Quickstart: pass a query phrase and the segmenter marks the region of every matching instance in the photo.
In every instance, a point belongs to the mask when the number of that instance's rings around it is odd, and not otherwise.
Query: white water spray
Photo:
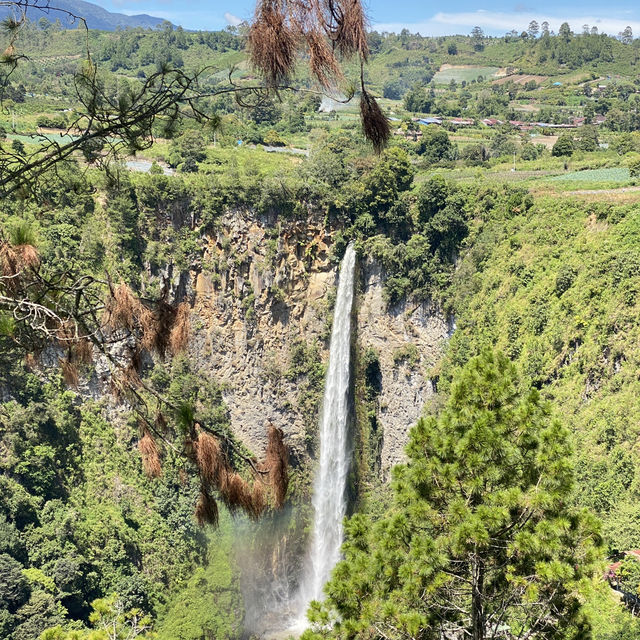
[[[346,513],[346,499],[345,492],[351,457],[348,430],[350,385],[351,319],[354,291],[355,263],[356,257],[354,247],[350,243],[341,264],[331,337],[329,360],[320,425],[319,438],[320,458],[315,480],[313,497],[314,517],[312,543],[301,584],[299,598],[299,621],[303,622],[309,601],[322,599],[324,585],[328,579],[331,571],[340,559],[340,550],[343,540],[343,519]]]

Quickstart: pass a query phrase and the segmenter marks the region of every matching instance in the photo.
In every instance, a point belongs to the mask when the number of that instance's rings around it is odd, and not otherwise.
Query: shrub
[[[630,175],[632,178],[636,178],[640,176],[640,158],[638,158],[630,163],[629,166]]]
[[[408,343],[396,349],[393,353],[393,360],[396,367],[402,363],[406,363],[411,370],[419,363],[420,357],[418,349],[414,343]]]

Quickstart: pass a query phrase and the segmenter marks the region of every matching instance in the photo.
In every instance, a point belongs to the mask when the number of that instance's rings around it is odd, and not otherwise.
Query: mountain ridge
[[[80,0],[54,0],[49,9],[41,9],[29,7],[26,12],[27,18],[32,21],[37,22],[44,17],[52,23],[59,19],[64,29],[77,28],[78,22],[73,16],[78,16],[84,18],[89,29],[96,29],[108,31],[114,31],[119,28],[134,28],[138,27],[147,28],[156,28],[166,20],[146,14],[128,15],[110,11],[97,4]],[[0,7],[0,18],[4,18],[12,12],[12,7]]]

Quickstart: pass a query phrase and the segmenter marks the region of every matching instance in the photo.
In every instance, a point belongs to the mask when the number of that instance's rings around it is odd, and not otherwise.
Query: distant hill
[[[35,23],[43,17],[54,23],[57,18],[65,28],[75,28],[78,24],[63,12],[67,11],[74,15],[83,17],[86,21],[89,28],[110,31],[120,28],[132,27],[153,28],[161,24],[165,19],[143,14],[129,16],[124,14],[111,12],[96,4],[79,0],[51,0],[51,6],[61,10],[57,11],[53,9],[44,10],[29,8],[26,16]],[[12,10],[6,6],[0,8],[0,18],[6,17]]]

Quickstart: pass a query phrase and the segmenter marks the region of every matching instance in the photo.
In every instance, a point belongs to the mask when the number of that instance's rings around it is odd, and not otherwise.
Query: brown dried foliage
[[[235,472],[229,472],[226,476],[224,484],[220,488],[220,493],[223,500],[229,511],[234,512],[239,508],[248,511],[251,505],[251,493],[246,483],[242,477]]]
[[[288,449],[284,442],[284,435],[281,429],[270,426],[268,434],[268,443],[266,453],[266,465],[269,472],[269,482],[272,489],[274,501],[276,508],[281,508],[284,504],[286,497],[288,486],[288,470],[289,454]]]
[[[284,84],[294,71],[297,53],[304,50],[308,55],[308,63],[311,74],[325,90],[335,87],[342,78],[341,68],[336,57],[336,51],[343,59],[358,55],[362,65],[368,60],[369,52],[366,31],[367,20],[361,0],[259,0],[247,42],[253,66],[261,72],[268,89],[276,89]],[[379,154],[390,138],[391,131],[389,122],[380,109],[376,101],[365,89],[364,76],[361,72],[362,96],[360,106],[361,118],[365,136]]]
[[[77,388],[79,380],[78,373],[76,366],[71,362],[67,359],[63,359],[65,360],[60,360],[60,364],[63,377],[66,384],[71,387]]]
[[[90,340],[84,338],[75,343],[72,349],[73,361],[78,363],[87,364],[92,361],[93,353],[93,345]]]
[[[336,81],[342,79],[342,72],[333,52],[326,39],[318,30],[310,30],[305,36],[309,52],[309,65],[311,72],[323,88],[328,89],[335,86]]]
[[[206,524],[210,524],[215,527],[218,525],[219,516],[217,503],[215,499],[207,492],[205,488],[201,488],[199,497],[195,511],[195,516],[200,527]]]
[[[361,95],[360,106],[361,121],[365,136],[372,144],[376,152],[379,153],[384,149],[391,135],[391,130],[389,120],[382,112],[377,102],[367,91],[363,90]]]
[[[364,10],[360,0],[341,0],[343,1],[330,3],[336,8],[332,12],[337,18],[334,38],[337,48],[343,56],[348,57],[358,54],[362,60],[367,61],[369,52],[366,34],[366,18]]]
[[[142,383],[140,376],[136,367],[136,363],[132,362],[130,365],[125,368],[120,369],[120,380],[127,386],[134,388],[140,387]]]
[[[263,488],[259,481],[255,481],[251,490],[251,504],[248,512],[251,517],[256,520],[260,517],[266,508],[266,503]]]
[[[161,413],[163,412],[158,411],[156,415],[155,422],[156,429],[162,432],[165,432],[167,428],[167,422],[165,416]]]
[[[40,256],[38,250],[33,246],[29,244],[24,244],[13,247],[15,251],[19,256],[24,267],[34,269],[38,267],[40,263]]]
[[[142,304],[125,283],[120,283],[113,291],[112,295],[107,302],[105,310],[105,323],[113,329],[125,328],[133,330],[138,322],[142,325],[145,322],[149,323],[149,317],[150,313]]]
[[[64,347],[68,346],[69,343],[74,339],[75,331],[75,324],[70,320],[64,320],[57,325],[55,333],[59,344]]]
[[[148,477],[152,478],[156,478],[160,476],[162,471],[158,448],[155,441],[147,429],[145,431],[143,437],[138,441],[138,446],[142,459],[143,467]]]
[[[5,242],[0,247],[0,275],[6,278],[10,278],[14,279],[21,272],[27,269],[37,269],[40,263],[40,256],[37,249],[33,246],[28,244],[17,245],[13,246]]]
[[[209,483],[216,486],[222,485],[223,476],[226,476],[226,463],[223,451],[217,438],[210,434],[201,430],[195,442],[195,450],[196,462],[202,477]]]
[[[3,278],[14,278],[20,271],[19,257],[15,250],[8,243],[3,243],[0,247],[0,266]]]
[[[188,342],[190,330],[190,324],[189,320],[190,308],[188,303],[184,302],[179,304],[173,319],[173,324],[169,336],[169,349],[174,355],[182,351],[186,348]]]
[[[150,351],[155,350],[162,355],[164,355],[166,340],[163,340],[163,327],[166,322],[165,316],[167,312],[162,302],[160,307],[155,313],[142,306],[142,312],[139,318],[139,325],[141,333],[141,343],[144,348]]]
[[[220,489],[220,494],[229,511],[235,512],[239,507],[252,518],[257,519],[264,511],[266,506],[263,489],[257,480],[251,485],[244,480],[240,475],[234,472],[230,472],[227,476],[226,481]]]
[[[357,54],[365,62],[369,54],[366,33],[366,16],[360,0],[301,0],[294,2],[283,0],[259,0],[248,41],[252,63],[263,75],[268,87],[275,88],[284,82],[293,72],[297,50],[307,48],[310,71],[325,89],[336,84],[342,76],[334,51],[339,51],[341,55],[347,58]]]
[[[295,64],[298,36],[288,22],[283,0],[258,0],[255,17],[250,29],[248,39],[248,46],[252,65],[261,72],[268,87],[274,88],[284,83],[292,74]]]

